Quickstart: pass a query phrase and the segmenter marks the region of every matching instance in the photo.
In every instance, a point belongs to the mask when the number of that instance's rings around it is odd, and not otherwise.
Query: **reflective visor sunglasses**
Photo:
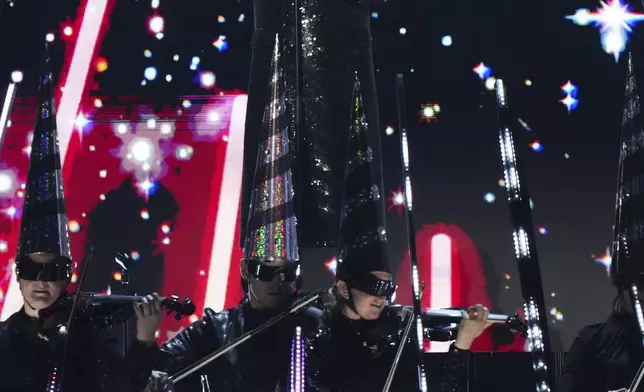
[[[379,297],[383,297],[390,299],[394,294],[396,290],[396,285],[390,280],[383,280],[370,273],[366,273],[355,277],[347,281],[350,287],[374,296]]]
[[[30,258],[25,258],[18,263],[16,270],[18,278],[31,281],[63,281],[71,278],[71,272],[70,263],[67,259],[62,259],[49,263],[34,263]]]
[[[298,266],[294,264],[285,265],[280,267],[266,265],[260,262],[251,260],[252,261],[248,261],[248,271],[251,276],[261,281],[267,282],[271,282],[276,276],[280,276],[284,282],[294,282],[297,278],[297,270]]]

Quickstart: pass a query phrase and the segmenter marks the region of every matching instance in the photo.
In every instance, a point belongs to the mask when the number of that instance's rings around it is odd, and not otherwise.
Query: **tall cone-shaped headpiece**
[[[45,52],[45,66],[39,82],[39,102],[37,110],[37,116],[34,127],[29,166],[26,184],[20,235],[16,260],[18,269],[18,275],[21,276],[21,270],[26,269],[25,263],[37,255],[55,257],[59,264],[66,265],[59,276],[64,275],[63,271],[71,272],[70,240],[68,230],[68,220],[66,215],[57,130],[51,66],[49,48],[46,43]]]
[[[289,140],[288,110],[286,103],[286,84],[279,37],[277,36],[271,65],[272,73],[269,89],[270,93],[269,102],[265,109],[262,128],[262,135],[259,147],[248,221],[246,228],[244,247],[244,259],[263,262],[282,261],[293,263],[299,261],[299,248],[296,228],[297,224],[295,211],[292,166],[292,147]]]
[[[375,175],[378,171],[374,166],[372,143],[369,139],[368,127],[377,125],[367,123],[364,109],[360,82],[356,73],[352,103],[351,122],[341,215],[338,243],[337,269],[336,278],[343,280],[370,272],[379,271],[390,272],[386,246],[385,216],[382,195],[383,182],[381,178]]]
[[[639,280],[644,274],[644,133],[639,98],[637,90],[632,56],[629,52],[622,129],[622,135],[617,189],[616,212],[614,228],[614,238],[611,271],[611,277],[614,284],[620,287],[624,287]]]

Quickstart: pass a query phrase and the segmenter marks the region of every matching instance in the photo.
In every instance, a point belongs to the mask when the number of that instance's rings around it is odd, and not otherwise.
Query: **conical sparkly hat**
[[[49,254],[57,256],[71,264],[70,241],[68,230],[68,221],[65,208],[63,183],[61,169],[61,162],[56,125],[55,105],[53,95],[53,85],[48,44],[45,46],[45,67],[39,82],[39,102],[31,147],[30,160],[26,184],[20,235],[16,260],[17,264],[35,254]]]
[[[632,56],[629,52],[622,131],[622,139],[618,177],[618,184],[614,230],[614,238],[611,271],[611,277],[615,285],[623,287],[640,279],[644,272],[644,133],[639,98],[637,90]]]
[[[299,251],[297,235],[297,223],[295,211],[292,166],[292,148],[289,141],[289,125],[286,101],[286,87],[279,36],[276,40],[271,66],[272,72],[269,88],[270,93],[269,102],[265,110],[262,127],[262,135],[258,152],[251,202],[246,229],[244,247],[244,259],[266,262],[278,261],[299,262]]]
[[[352,102],[351,123],[344,187],[338,243],[337,269],[336,278],[342,280],[368,272],[379,271],[390,272],[387,253],[384,208],[382,194],[382,179],[373,174],[378,172],[374,166],[372,144],[369,139],[373,132],[368,132],[368,127],[377,125],[367,123],[364,109],[360,82],[356,73],[354,84],[354,89]]]

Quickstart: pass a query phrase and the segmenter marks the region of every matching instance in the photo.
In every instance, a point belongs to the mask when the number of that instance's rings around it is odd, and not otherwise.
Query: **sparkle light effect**
[[[482,62],[472,69],[479,77],[483,81],[489,78],[492,74],[492,70]]]
[[[577,108],[579,102],[577,98],[578,92],[578,87],[569,81],[560,87],[563,93],[564,93],[565,97],[558,102],[560,102],[565,105],[569,113]]]
[[[565,18],[580,26],[586,26],[591,24],[600,29],[601,44],[604,51],[608,54],[613,56],[617,62],[621,54],[626,48],[630,34],[634,26],[638,23],[644,20],[644,14],[631,12],[630,6],[620,0],[609,0],[606,2],[600,0],[600,7],[594,13],[587,9],[578,9],[575,14]]]
[[[440,112],[440,106],[437,104],[423,104],[420,111],[421,120],[427,123],[430,123],[437,120]]]
[[[389,211],[395,208],[400,216],[402,214],[405,207],[405,195],[400,187],[396,190],[390,190],[390,195],[388,198],[389,202],[388,211]]]
[[[333,258],[327,259],[324,263],[324,265],[327,271],[331,273],[334,277],[336,275],[337,267],[338,266],[337,259],[336,257],[331,257]]]
[[[606,269],[607,275],[610,276],[610,269],[612,262],[612,256],[611,251],[609,247],[606,247],[606,249],[604,253],[598,256],[594,255],[591,256],[594,261],[599,264],[603,265]]]
[[[122,144],[117,154],[121,159],[121,167],[124,171],[132,173],[138,182],[137,185],[144,195],[149,195],[154,188],[154,182],[160,179],[165,174],[166,169],[163,151],[161,144],[162,141],[171,139],[173,135],[174,123],[160,122],[152,118],[144,122],[137,122],[135,132],[130,132],[130,126],[124,123],[117,123],[113,125],[114,134],[121,139]]]

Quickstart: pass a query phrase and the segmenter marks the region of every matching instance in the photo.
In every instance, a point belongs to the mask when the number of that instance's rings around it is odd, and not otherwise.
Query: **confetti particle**
[[[152,52],[148,49],[145,49],[143,53],[144,57],[149,58],[153,57],[152,56]]]
[[[79,232],[81,227],[79,223],[75,220],[70,220],[68,223],[68,228],[70,232],[75,233]]]
[[[73,30],[71,26],[65,26],[63,30],[63,34],[68,37],[69,37],[73,34]]]
[[[481,63],[474,67],[473,70],[479,77],[482,80],[486,80],[491,74],[492,70],[488,67],[482,62]]]
[[[216,82],[216,79],[215,74],[209,71],[206,71],[201,73],[199,79],[201,87],[208,89],[210,89],[214,87]]]
[[[564,157],[565,159],[569,159],[570,157],[571,156],[567,153],[564,153]]]
[[[484,200],[488,203],[492,203],[494,202],[496,198],[495,194],[489,192],[484,195]]]
[[[158,35],[158,34],[163,32],[165,26],[164,23],[164,18],[161,16],[157,15],[152,17],[149,21],[149,28],[151,32]]]
[[[98,73],[102,73],[106,71],[108,68],[108,62],[106,58],[101,57],[97,59],[96,66],[96,70]]]
[[[532,82],[530,79],[526,79],[524,82],[526,86],[530,87],[530,85],[531,87],[533,83]]]
[[[449,35],[445,35],[447,36],[442,37],[441,42],[443,46],[448,47],[452,45],[453,41],[451,36]]]
[[[548,234],[548,232],[546,228],[544,227],[538,227],[538,231],[541,235],[545,235],[544,236]]]
[[[536,140],[530,143],[530,147],[533,151],[538,152],[542,152],[543,150],[543,146],[540,141]]]
[[[157,69],[153,67],[147,67],[144,72],[144,78],[150,81],[156,79],[157,75]]]
[[[385,130],[386,135],[389,136],[394,135],[395,131],[393,127],[389,126],[387,126]]]
[[[102,178],[106,178],[107,176],[107,170],[100,170],[99,173],[99,177]]]
[[[494,91],[496,87],[496,78],[494,77],[490,77],[485,80],[485,84],[486,88],[490,91]]]
[[[399,34],[401,35],[405,35],[407,32],[406,28],[403,27],[399,29]]]

